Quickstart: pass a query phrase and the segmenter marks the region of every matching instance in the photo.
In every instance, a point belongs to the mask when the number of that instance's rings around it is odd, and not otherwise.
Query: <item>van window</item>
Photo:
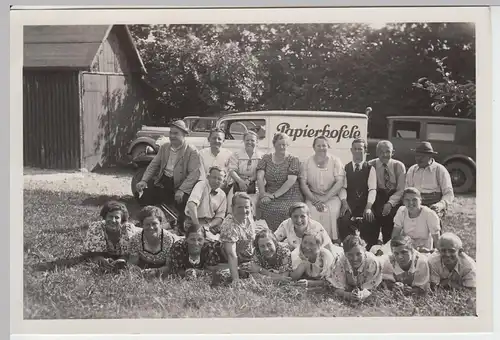
[[[266,138],[265,119],[242,119],[240,120],[228,120],[223,122],[221,126],[226,132],[226,138],[236,140],[243,140],[243,137],[246,132],[251,131],[255,132],[259,136],[259,140]]]
[[[452,124],[444,124],[432,123],[427,123],[427,140],[445,141],[449,141],[453,142],[455,140],[456,130],[456,125]]]
[[[409,139],[420,139],[420,132],[421,124],[420,122],[406,121],[394,121],[393,124],[393,130],[392,137],[398,138]]]
[[[196,119],[191,122],[191,125],[190,130],[194,132],[207,132],[211,131],[215,127],[217,120],[215,119]]]

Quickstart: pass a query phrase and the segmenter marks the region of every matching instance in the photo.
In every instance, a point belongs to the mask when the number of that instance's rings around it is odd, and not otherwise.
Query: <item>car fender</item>
[[[132,151],[135,146],[139,144],[147,144],[157,150],[156,141],[156,140],[150,137],[142,136],[144,137],[140,137],[134,140],[129,147],[128,152],[128,154],[131,154]]]
[[[459,154],[455,154],[453,155],[447,156],[447,157],[443,159],[442,163],[446,166],[446,164],[452,161],[461,161],[469,165],[473,168],[474,171],[476,171],[476,162],[470,157],[465,155]]]

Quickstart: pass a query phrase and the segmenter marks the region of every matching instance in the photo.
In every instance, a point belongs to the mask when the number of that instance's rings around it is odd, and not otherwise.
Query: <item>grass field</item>
[[[98,220],[100,205],[110,198],[120,198],[128,205],[133,219],[138,210],[130,194],[130,174],[122,171],[114,173],[62,173],[25,169],[24,186],[24,319],[111,318],[237,317],[388,316],[456,316],[475,315],[475,296],[468,292],[453,292],[439,291],[427,297],[405,297],[381,290],[375,291],[370,300],[363,303],[355,303],[342,301],[326,292],[309,292],[294,286],[276,286],[269,283],[248,280],[238,287],[209,288],[209,277],[201,277],[192,281],[184,281],[177,279],[160,280],[155,278],[147,279],[137,272],[125,272],[118,274],[103,273],[92,264],[83,264],[53,272],[35,272],[31,266],[37,263],[77,255],[88,222]],[[476,243],[475,196],[462,196],[457,198],[450,215],[445,222],[446,230],[457,233],[464,242],[466,252],[475,259]]]

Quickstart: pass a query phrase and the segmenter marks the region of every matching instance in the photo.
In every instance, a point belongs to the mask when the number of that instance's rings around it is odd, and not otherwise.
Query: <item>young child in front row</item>
[[[476,289],[476,262],[464,252],[461,239],[457,235],[448,232],[442,234],[438,241],[438,252],[429,256],[428,259],[430,270],[430,278],[431,290],[437,287],[452,288],[461,288]]]
[[[430,276],[429,271],[429,267],[426,256],[422,255],[413,248],[412,239],[408,236],[397,236],[390,241],[392,253],[380,259],[384,262],[382,271],[384,284],[388,289],[399,289],[405,294],[420,294],[425,293],[428,289]]]
[[[366,242],[357,235],[348,235],[343,242],[343,246],[344,254],[339,256],[337,262],[333,264],[332,270],[327,280],[331,285],[337,295],[350,300],[361,301],[367,298],[371,295],[371,290],[379,286],[382,281],[382,266],[379,258],[372,253],[366,250]]]

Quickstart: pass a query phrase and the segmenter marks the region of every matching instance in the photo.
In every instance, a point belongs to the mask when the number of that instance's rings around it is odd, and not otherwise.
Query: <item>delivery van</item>
[[[315,137],[322,135],[327,137],[331,148],[330,152],[339,158],[344,164],[351,161],[351,155],[350,150],[352,141],[357,138],[367,139],[368,115],[359,113],[319,111],[261,111],[229,114],[223,117],[217,122],[217,126],[225,131],[226,137],[223,147],[233,151],[243,149],[243,136],[248,131],[254,131],[259,137],[258,149],[265,153],[273,151],[272,140],[275,134],[280,132],[287,134],[290,138],[289,152],[298,157],[302,161],[313,154],[313,141]],[[209,147],[208,139],[204,140],[202,148]]]

